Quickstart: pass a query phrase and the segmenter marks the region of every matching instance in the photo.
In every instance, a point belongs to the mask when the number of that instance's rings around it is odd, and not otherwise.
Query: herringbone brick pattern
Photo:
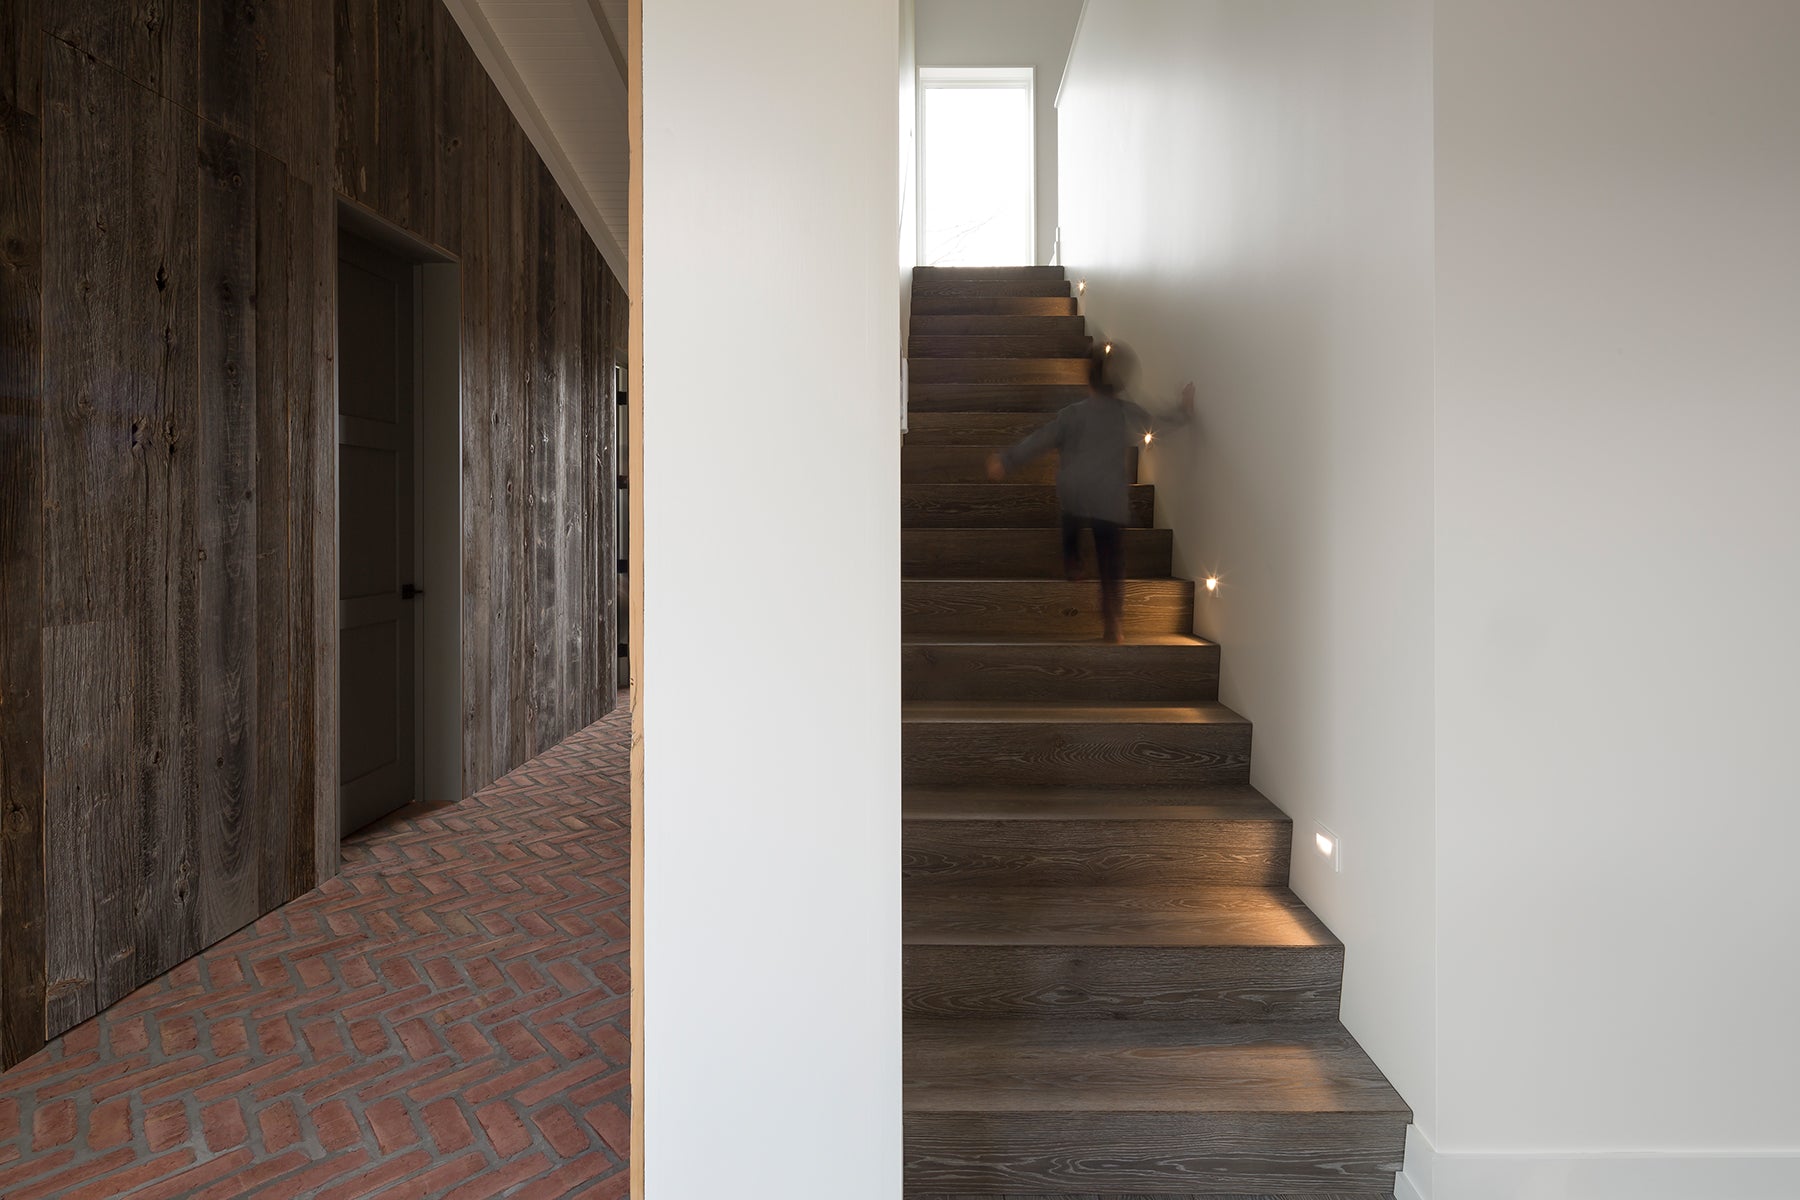
[[[582,1197],[614,1198],[627,1194],[629,1121],[629,717],[624,699],[615,713],[460,804],[404,813],[346,844],[341,877],[233,935],[74,1030],[0,1078],[0,1195],[4,1200],[207,1197]]]

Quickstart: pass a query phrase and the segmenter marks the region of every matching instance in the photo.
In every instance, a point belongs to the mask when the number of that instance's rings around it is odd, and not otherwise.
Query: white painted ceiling
[[[629,150],[624,52],[628,0],[445,0],[473,46],[556,177],[582,214],[591,233],[618,275],[626,272],[624,249],[629,243]]]

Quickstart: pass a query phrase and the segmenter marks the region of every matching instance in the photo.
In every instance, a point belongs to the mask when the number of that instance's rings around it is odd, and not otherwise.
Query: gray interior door
[[[416,475],[414,267],[348,235],[340,233],[338,275],[338,472],[340,748],[339,809],[344,835],[413,800],[415,793],[415,676],[417,623],[414,615]]]

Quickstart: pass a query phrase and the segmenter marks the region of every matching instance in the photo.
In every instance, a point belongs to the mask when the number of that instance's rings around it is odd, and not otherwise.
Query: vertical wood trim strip
[[[286,898],[296,897],[318,883],[315,853],[317,831],[314,811],[319,805],[320,748],[316,740],[317,680],[313,662],[316,646],[314,588],[318,443],[314,431],[316,409],[324,402],[318,392],[318,359],[324,348],[317,322],[318,228],[314,189],[304,179],[288,177],[288,251],[285,307],[290,328],[283,382],[286,395],[288,498],[288,704],[289,731],[287,735],[291,799],[286,815],[288,862],[283,868]]]
[[[9,1067],[38,1049],[44,1028],[45,911],[43,845],[45,808],[41,640],[42,610],[42,379],[40,354],[42,245],[40,123],[33,114],[0,100],[0,481],[0,661],[0,1068]],[[25,40],[37,46],[42,42],[33,29]]]
[[[290,868],[294,827],[287,814],[306,805],[294,784],[292,758],[278,749],[292,735],[290,594],[285,582],[292,574],[290,491],[290,332],[295,324],[288,311],[291,263],[288,236],[293,224],[287,171],[277,159],[259,151],[255,158],[255,581],[255,743],[257,747],[254,805],[266,818],[253,848],[258,855],[256,912],[268,911],[290,898]]]
[[[223,130],[202,121],[199,142],[200,286],[200,469],[201,641],[204,669],[199,830],[204,891],[201,915],[201,937],[207,945],[253,920],[256,915],[258,812],[250,802],[257,775],[256,566],[256,355],[253,298],[255,282],[255,163],[250,149]]]
[[[131,618],[134,827],[134,970],[103,982],[102,1004],[183,960],[198,949],[193,812],[197,792],[198,632],[198,564],[195,552],[193,453],[197,399],[198,312],[196,120],[189,112],[135,89],[132,146],[132,200],[126,285],[133,325],[153,335],[135,339],[127,363],[133,395],[129,507],[124,514],[129,552],[122,588]]]

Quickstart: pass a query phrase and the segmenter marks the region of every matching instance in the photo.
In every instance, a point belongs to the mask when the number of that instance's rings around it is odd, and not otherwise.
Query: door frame
[[[926,94],[928,89],[957,88],[1021,89],[1025,92],[1029,117],[1027,144],[1028,229],[1025,265],[1035,264],[1037,257],[1037,223],[1036,168],[1037,113],[1035,94],[1035,67],[921,67],[916,68],[914,128],[915,176],[918,182],[918,199],[916,207],[915,262],[924,263],[929,183],[926,172],[926,149],[930,135],[926,119]]]
[[[334,287],[339,235],[347,233],[413,266],[414,380],[414,578],[422,590],[415,615],[413,692],[414,802],[447,803],[464,798],[466,785],[463,715],[463,540],[462,451],[466,418],[462,388],[462,267],[457,255],[417,238],[356,203],[339,196],[334,234],[331,333],[333,351],[332,428],[336,430],[338,405],[338,304]],[[330,676],[329,770],[330,824],[342,839],[338,797],[340,768],[339,721],[342,682],[338,670],[337,621],[335,609],[325,667]],[[320,593],[336,604],[339,591],[341,524],[336,435],[331,450],[332,556]]]

